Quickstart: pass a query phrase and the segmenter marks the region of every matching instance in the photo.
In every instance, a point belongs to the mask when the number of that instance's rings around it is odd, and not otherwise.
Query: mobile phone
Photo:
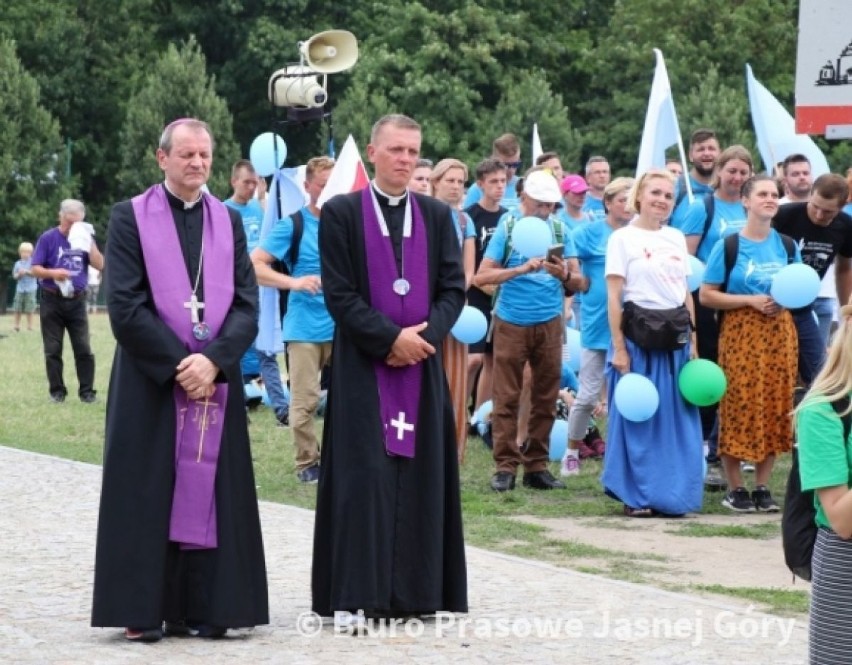
[[[554,260],[563,258],[564,250],[564,244],[555,244],[548,248],[546,258],[547,262],[557,262]]]

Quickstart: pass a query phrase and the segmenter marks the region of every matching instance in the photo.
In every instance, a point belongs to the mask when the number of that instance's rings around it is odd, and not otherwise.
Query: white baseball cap
[[[532,199],[544,203],[557,203],[562,200],[562,196],[559,185],[556,178],[550,173],[544,170],[539,170],[531,173],[523,179],[523,192]]]

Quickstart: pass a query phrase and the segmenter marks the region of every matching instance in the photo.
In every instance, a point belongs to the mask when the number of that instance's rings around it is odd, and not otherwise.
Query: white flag
[[[369,179],[358,149],[352,136],[349,134],[330,174],[326,185],[318,201],[318,207],[322,207],[325,202],[337,194],[347,193],[360,190],[367,186]]]
[[[831,172],[825,156],[810,137],[804,134],[795,134],[795,120],[779,101],[759,82],[755,79],[750,65],[746,64],[747,87],[751,114],[758,148],[767,173],[773,174],[776,165],[792,154],[803,154],[810,160],[812,178]]]
[[[543,152],[543,151],[539,135],[537,123],[534,123],[532,137],[532,146],[531,150],[532,154],[532,164],[535,164],[538,158]]]
[[[636,172],[637,178],[650,168],[664,168],[666,160],[664,151],[671,146],[677,144],[685,173],[688,170],[668,76],[663,56],[660,50],[655,48],[656,66],[637,163]]]

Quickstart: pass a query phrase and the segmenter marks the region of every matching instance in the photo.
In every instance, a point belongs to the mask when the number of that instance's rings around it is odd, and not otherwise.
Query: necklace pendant
[[[393,290],[396,294],[400,296],[404,296],[408,294],[411,288],[410,282],[404,278],[399,278],[394,281],[392,286]]]
[[[193,325],[192,330],[193,335],[197,341],[204,341],[208,339],[210,335],[210,330],[208,325],[204,322],[200,322]]]

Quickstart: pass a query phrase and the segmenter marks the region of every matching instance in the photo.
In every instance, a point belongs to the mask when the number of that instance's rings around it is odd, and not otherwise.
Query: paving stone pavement
[[[313,512],[266,502],[260,504],[269,577],[271,625],[234,633],[224,640],[211,641],[189,638],[169,638],[155,645],[128,644],[117,629],[92,629],[89,624],[100,467],[0,447],[0,663],[109,663],[378,663],[593,663],[693,665],[726,662],[781,665],[806,662],[806,622],[767,615],[747,607],[603,578],[475,548],[468,548],[470,615],[448,615],[396,626],[369,626],[366,634],[356,638],[327,620],[320,628],[308,613]]]

